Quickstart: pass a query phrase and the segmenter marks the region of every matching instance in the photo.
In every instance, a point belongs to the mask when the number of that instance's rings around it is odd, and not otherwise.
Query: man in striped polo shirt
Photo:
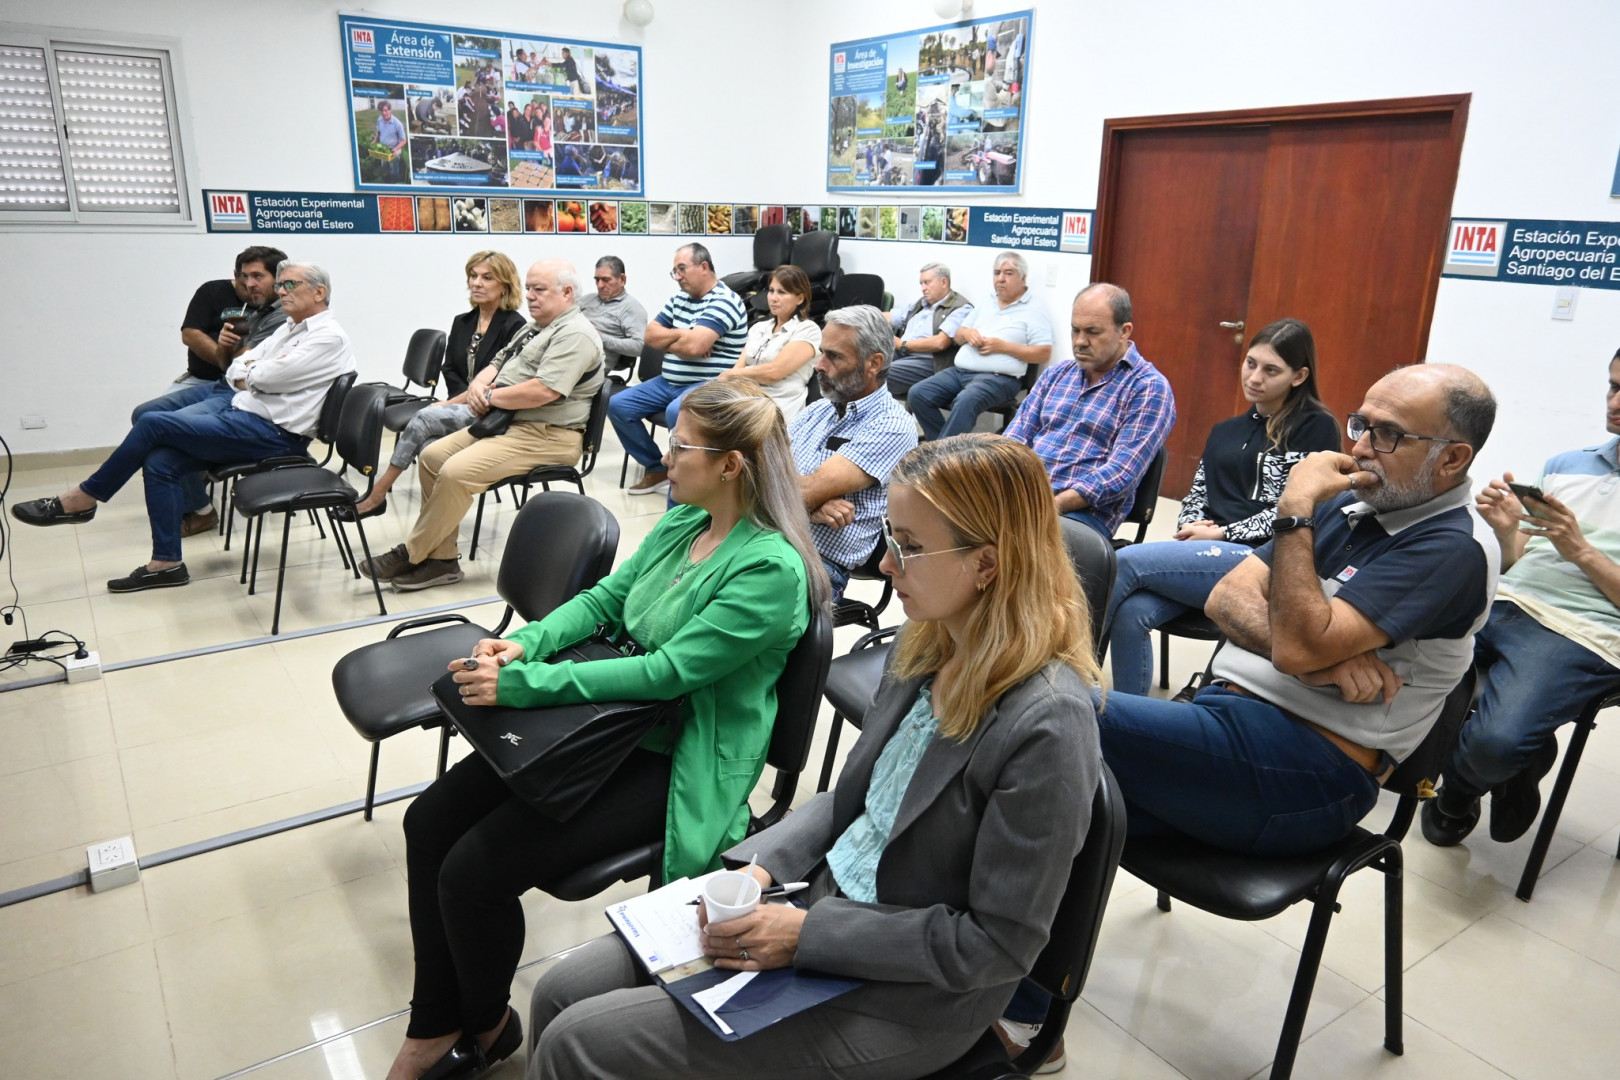
[[[648,418],[661,417],[666,427],[674,427],[681,398],[694,387],[713,379],[735,364],[747,339],[747,315],[740,296],[717,278],[708,249],[696,242],[677,249],[671,274],[680,288],[646,328],[645,344],[665,351],[662,373],[613,396],[608,413],[622,446],[643,468],[643,478],[628,489],[631,494],[654,494],[668,491],[668,474],[661,462],[663,453],[643,423]]]

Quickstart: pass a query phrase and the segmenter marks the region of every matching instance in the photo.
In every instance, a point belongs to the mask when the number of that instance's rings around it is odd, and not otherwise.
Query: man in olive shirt
[[[379,581],[391,581],[397,591],[412,591],[461,581],[457,544],[459,525],[476,496],[502,480],[544,464],[571,464],[579,459],[592,401],[604,378],[602,337],[577,306],[577,274],[571,263],[545,259],[529,267],[524,285],[531,320],[475,379],[468,389],[468,404],[479,417],[495,407],[514,411],[506,433],[478,440],[466,429],[426,446],[418,462],[422,509],[406,543],[362,564],[361,570]]]

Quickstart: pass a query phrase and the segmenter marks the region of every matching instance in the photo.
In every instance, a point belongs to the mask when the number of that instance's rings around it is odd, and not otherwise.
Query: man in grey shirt
[[[578,307],[600,334],[609,369],[634,366],[642,351],[645,331],[649,318],[644,307],[626,292],[627,276],[623,260],[608,254],[596,261],[594,275],[596,294],[581,297]]]

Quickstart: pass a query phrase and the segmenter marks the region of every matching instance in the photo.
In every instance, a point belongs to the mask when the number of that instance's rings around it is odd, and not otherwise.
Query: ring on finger
[[[747,949],[739,947],[739,960],[746,962],[751,959]]]

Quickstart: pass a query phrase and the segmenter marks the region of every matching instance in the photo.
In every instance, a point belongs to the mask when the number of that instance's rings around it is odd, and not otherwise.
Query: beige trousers
[[[579,460],[583,447],[583,433],[542,423],[512,422],[506,434],[477,440],[465,429],[430,444],[421,453],[418,465],[422,509],[406,543],[410,560],[417,564],[426,559],[456,560],[459,524],[477,496],[497,483],[543,464],[572,464]]]

